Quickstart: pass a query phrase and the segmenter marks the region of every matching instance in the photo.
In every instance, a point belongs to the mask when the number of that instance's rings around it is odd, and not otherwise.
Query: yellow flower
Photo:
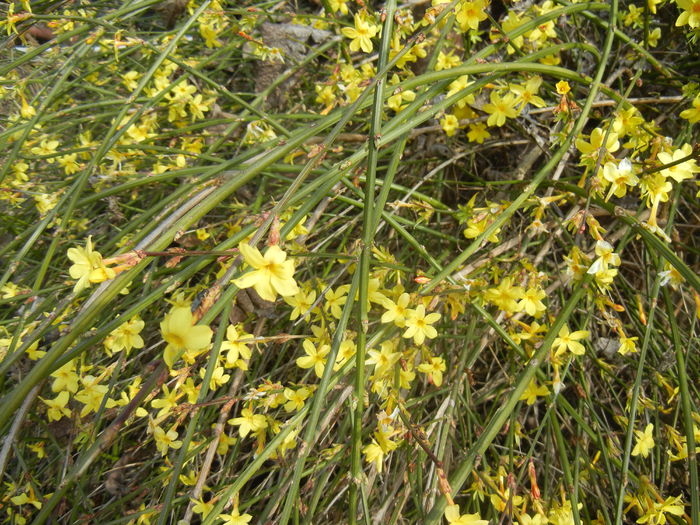
[[[519,286],[514,287],[511,276],[503,279],[497,287],[488,289],[484,294],[484,299],[492,303],[500,309],[508,313],[516,313],[519,309],[518,301],[522,299],[524,295],[523,289]]]
[[[523,513],[520,517],[518,521],[518,525],[545,525],[548,521],[545,515],[540,514],[536,514],[533,516]]]
[[[195,514],[202,515],[202,518],[206,518],[213,508],[215,503],[212,501],[206,502],[202,499],[197,499],[191,498],[191,502],[194,503],[192,510]]]
[[[77,161],[77,153],[71,153],[73,154],[68,154],[58,157],[58,162],[60,166],[64,168],[64,172],[68,175],[74,174],[80,170],[81,166]]]
[[[340,11],[343,15],[347,15],[349,11],[347,4],[347,0],[329,0],[328,5],[331,10],[334,14],[335,12]]]
[[[16,496],[10,498],[10,500],[13,504],[18,506],[23,505],[28,503],[34,506],[35,508],[40,509],[42,508],[42,502],[37,499],[32,486],[27,484],[28,494],[23,492]],[[18,523],[22,523],[19,520]]]
[[[661,36],[662,36],[661,29],[662,28],[657,27],[650,32],[648,36],[648,42],[650,47],[656,47]]]
[[[628,186],[633,187],[637,185],[639,180],[633,171],[631,162],[626,158],[616,165],[614,162],[607,162],[603,168],[603,176],[605,180],[611,183],[611,185],[605,200],[609,200],[612,195],[621,198],[625,196]]]
[[[288,412],[292,412],[296,410],[300,410],[304,405],[305,400],[310,396],[310,390],[304,387],[302,387],[297,390],[294,390],[289,388],[285,388],[284,392],[284,396],[287,401],[284,406],[285,410]]]
[[[584,347],[581,343],[577,342],[590,336],[590,332],[585,330],[570,332],[568,325],[564,325],[560,330],[558,336],[553,342],[552,347],[555,348],[555,355],[560,355],[568,349],[571,352],[576,355],[582,355],[586,352]]]
[[[155,419],[160,419],[168,415],[174,407],[178,405],[178,400],[186,392],[181,391],[175,386],[171,391],[168,386],[164,385],[162,388],[163,392],[163,396],[151,401],[151,407],[159,409]]]
[[[414,310],[410,310],[406,318],[405,325],[407,328],[402,337],[407,338],[413,338],[416,345],[421,345],[426,338],[432,339],[437,336],[437,330],[431,325],[440,319],[441,314],[435,312],[425,315],[425,307],[421,304]]]
[[[67,254],[68,258],[74,263],[69,269],[69,273],[72,278],[78,280],[74,287],[74,293],[78,293],[89,285],[91,273],[102,265],[102,258],[101,253],[94,251],[90,235],[84,248],[72,248],[68,249]]]
[[[134,317],[111,332],[109,336],[105,339],[104,344],[108,352],[118,352],[124,349],[128,356],[131,348],[143,348],[144,342],[139,334],[145,326],[145,322],[138,317]]]
[[[625,355],[628,353],[637,353],[636,341],[638,340],[638,337],[627,337],[623,334],[620,338],[620,345],[617,351],[620,355]]]
[[[447,114],[440,119],[440,124],[442,128],[448,137],[453,136],[459,128],[459,121],[455,115],[451,114]]]
[[[241,341],[241,339],[253,338],[250,334],[244,333],[239,334],[235,326],[231,324],[227,329],[226,336],[226,340],[222,342],[221,349],[222,352],[227,351],[226,360],[226,366],[230,368],[238,366],[239,356],[246,360],[250,359],[251,355],[251,351],[247,344]]]
[[[700,94],[692,101],[692,108],[684,110],[680,114],[681,118],[687,119],[692,124],[700,122]]]
[[[252,409],[248,408],[244,408],[241,412],[241,416],[234,418],[228,420],[228,423],[232,425],[239,426],[238,432],[241,437],[246,437],[251,431],[254,433],[267,428],[268,425],[267,420],[264,415],[253,413]]]
[[[99,385],[99,378],[91,375],[86,375],[79,380],[83,383],[83,388],[75,394],[75,399],[84,405],[79,415],[83,417],[91,412],[97,412],[102,402],[108,391],[108,387],[104,385]],[[107,399],[105,404],[106,408],[111,408],[117,405],[113,399]]]
[[[283,298],[290,306],[293,306],[293,310],[290,314],[290,320],[294,320],[298,318],[302,315],[304,316],[305,320],[308,320],[311,309],[316,299],[316,291],[312,290],[307,293],[301,289],[297,294]]]
[[[32,147],[30,151],[33,154],[39,156],[49,156],[54,154],[59,144],[59,140],[51,140],[45,139],[41,141],[40,146]],[[56,159],[52,157],[50,157],[44,160],[49,163],[53,163]]]
[[[367,351],[368,357],[365,364],[371,365],[375,365],[375,376],[381,376],[388,372],[398,361],[401,356],[401,353],[395,351],[396,345],[394,341],[389,340],[381,343],[380,347],[381,351],[371,349]]]
[[[330,346],[326,344],[321,344],[318,350],[311,340],[305,339],[303,343],[303,347],[307,355],[297,358],[296,363],[298,367],[305,369],[314,368],[315,373],[319,378],[322,377],[326,362],[326,357],[330,350]]]
[[[684,180],[693,178],[693,174],[700,172],[700,169],[697,165],[695,159],[690,159],[686,161],[664,169],[660,173],[666,177],[670,177],[679,184]],[[663,164],[669,164],[678,161],[691,155],[693,151],[691,144],[685,144],[679,149],[674,150],[671,154],[664,152],[658,153],[658,160]]]
[[[20,113],[23,118],[28,119],[32,118],[36,115],[36,111],[34,107],[28,104],[24,96],[20,95],[22,103]]]
[[[250,246],[246,243],[240,243],[239,249],[244,258],[246,263],[254,269],[232,282],[241,289],[253,287],[262,299],[272,302],[276,300],[277,294],[284,296],[291,296],[297,294],[299,290],[293,276],[294,272],[294,261],[285,259],[288,255],[277,246],[271,246],[263,257],[257,248]]]
[[[165,456],[170,448],[175,449],[179,449],[182,445],[182,441],[177,440],[178,434],[174,429],[172,429],[166,432],[160,426],[155,426],[153,430],[153,435],[156,446],[161,455]]]
[[[644,459],[648,456],[651,450],[655,445],[653,435],[654,425],[650,423],[646,427],[644,431],[635,430],[634,432],[637,439],[635,446],[631,453],[632,456],[636,456],[641,455]]]
[[[618,134],[612,131],[606,135],[606,131],[600,128],[595,128],[591,133],[589,143],[580,138],[576,139],[575,144],[578,150],[582,153],[582,157],[597,157],[605,139],[604,149],[608,152],[613,153],[619,149],[620,145],[618,139]]]
[[[355,14],[354,17],[355,28],[349,27],[343,28],[341,32],[345,37],[353,39],[352,40],[349,47],[352,52],[356,52],[360,49],[366,53],[371,53],[373,49],[373,44],[371,39],[376,35],[378,30],[377,26],[371,24],[359,14]]]
[[[55,392],[66,391],[73,393],[77,392],[79,385],[79,377],[75,370],[75,362],[72,360],[62,366],[51,374],[54,379],[51,390]]]
[[[407,315],[410,310],[408,306],[410,298],[409,294],[404,292],[399,297],[395,302],[389,299],[384,301],[383,305],[386,310],[381,318],[381,323],[388,323],[393,322],[397,327],[402,328],[405,326],[405,320]]]
[[[419,372],[426,373],[433,384],[438,387],[441,386],[443,379],[443,373],[446,369],[446,365],[444,359],[440,357],[431,357],[429,362],[420,364],[417,368]]]
[[[675,25],[679,27],[687,24],[693,29],[700,27],[700,0],[676,0],[678,7],[683,10],[683,11],[676,20]]]
[[[231,514],[219,514],[218,517],[224,521],[221,525],[245,525],[249,523],[252,518],[252,515],[246,513],[241,515],[236,507]]]
[[[163,338],[168,344],[164,351],[164,359],[169,368],[172,368],[176,358],[181,351],[196,352],[205,348],[210,344],[213,333],[209,326],[203,325],[194,325],[194,319],[190,307],[174,307],[166,316],[160,324],[161,331]]]
[[[488,520],[482,520],[481,517],[478,513],[472,514],[460,514],[459,505],[455,504],[446,506],[444,515],[450,525],[488,525]]]
[[[446,54],[440,51],[437,59],[435,67],[435,71],[439,71],[453,68],[458,66],[463,62],[458,56],[454,56],[453,51]]]
[[[663,174],[656,172],[642,178],[640,185],[641,193],[646,199],[646,203],[650,208],[650,215],[647,222],[652,228],[657,228],[656,218],[658,211],[659,203],[668,201],[672,185]]]
[[[681,516],[685,513],[681,495],[676,497],[668,497],[662,503],[655,502],[648,510],[646,514],[637,520],[637,523],[652,523],[662,525],[666,523],[667,519],[665,515],[667,513],[677,516]]]
[[[230,374],[225,374],[225,371],[223,367],[220,366],[215,368],[210,379],[210,382],[209,386],[210,390],[214,391],[222,385],[228,382],[230,378]],[[200,368],[200,377],[204,379],[206,372],[206,368]]]
[[[469,130],[467,134],[467,137],[470,142],[475,142],[479,144],[483,144],[484,140],[491,138],[491,134],[488,132],[486,124],[482,123],[475,123],[469,125]]]
[[[548,395],[549,391],[547,387],[543,385],[538,387],[537,381],[533,378],[529,383],[526,389],[519,398],[519,400],[526,400],[527,405],[531,405],[535,403],[538,397],[543,397]]]
[[[473,1],[463,1],[458,4],[456,8],[456,19],[459,24],[462,31],[473,30],[477,30],[480,22],[486,19],[487,15],[485,11],[488,3],[484,0],[475,0]]]
[[[507,118],[516,118],[519,112],[515,107],[518,101],[512,93],[507,94],[501,98],[495,90],[492,90],[490,94],[490,103],[483,105],[483,111],[490,114],[486,123],[490,126],[503,126]]]
[[[337,319],[340,319],[342,312],[342,308],[347,300],[347,294],[349,289],[349,285],[341,285],[334,291],[329,289],[325,294],[324,298],[325,298],[324,308],[326,311],[330,311],[331,315]]]
[[[560,95],[565,95],[569,93],[571,89],[571,88],[567,81],[563,80],[561,80],[555,85],[557,93]]]
[[[383,462],[384,456],[384,452],[374,439],[373,439],[371,444],[365,446],[362,450],[362,452],[365,456],[365,460],[369,463],[374,463],[378,473],[382,473]]]
[[[539,317],[543,311],[547,308],[541,300],[546,296],[544,290],[536,287],[531,287],[524,291],[523,295],[518,304],[518,308],[522,311],[524,310],[527,314],[535,317]]]
[[[619,266],[621,262],[619,255],[614,252],[612,247],[608,242],[600,240],[596,242],[595,252],[598,257],[590,267],[587,273],[593,275],[597,275],[598,273],[607,271],[609,266]]]
[[[537,95],[540,86],[542,82],[542,78],[538,76],[534,76],[528,80],[524,86],[523,85],[511,84],[508,88],[517,95],[516,101],[518,104],[522,103],[520,109],[524,108],[528,103],[540,108],[546,105],[543,99]]]
[[[47,411],[48,421],[50,422],[59,420],[64,417],[70,417],[71,413],[70,409],[66,407],[66,405],[69,399],[69,395],[68,391],[63,390],[53,399],[45,399],[41,397],[40,398],[48,407]]]

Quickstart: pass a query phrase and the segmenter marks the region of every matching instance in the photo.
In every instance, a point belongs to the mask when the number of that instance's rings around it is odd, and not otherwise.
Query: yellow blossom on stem
[[[325,301],[324,308],[326,311],[330,311],[331,315],[337,319],[340,319],[342,312],[342,308],[347,300],[347,294],[349,290],[349,285],[341,285],[334,291],[329,289],[324,296]]]
[[[439,71],[453,68],[458,66],[463,62],[459,57],[454,55],[451,51],[446,54],[440,50],[435,66],[435,71]]]
[[[504,97],[500,97],[493,89],[490,94],[490,103],[483,105],[483,111],[490,114],[486,123],[490,126],[503,126],[507,118],[516,118],[519,112],[515,107],[517,104],[517,98],[511,93],[507,93]]]
[[[401,337],[408,338],[413,338],[416,345],[421,345],[426,338],[431,339],[437,337],[437,330],[431,325],[440,319],[441,314],[434,312],[426,315],[424,306],[420,305],[414,310],[409,311],[405,322],[406,330]]]
[[[579,341],[587,338],[590,336],[590,332],[586,330],[582,330],[570,332],[568,325],[564,325],[560,330],[558,336],[553,342],[552,346],[555,350],[555,355],[557,356],[562,354],[567,350],[576,355],[583,355],[585,352],[585,348]]]
[[[440,124],[443,130],[448,137],[454,136],[459,127],[459,121],[455,115],[449,114],[445,114],[440,120]]]
[[[75,394],[75,399],[84,405],[79,415],[83,417],[91,412],[97,412],[102,402],[108,391],[108,387],[104,385],[99,385],[99,378],[91,375],[85,375],[80,380],[84,387]],[[106,408],[111,408],[117,405],[113,399],[107,399],[105,404]]]
[[[224,521],[219,525],[245,525],[249,523],[252,518],[252,515],[245,513],[241,515],[236,507],[231,514],[219,514],[218,517]]]
[[[686,161],[669,167],[664,169],[660,172],[663,176],[672,178],[675,182],[679,183],[687,179],[692,179],[694,173],[700,172],[700,167],[697,166],[695,159],[690,159]],[[691,144],[684,144],[680,149],[676,149],[671,153],[662,152],[658,154],[658,160],[663,164],[669,164],[678,161],[691,155],[693,151]]]
[[[521,395],[519,399],[526,401],[527,405],[531,405],[535,403],[538,397],[543,397],[549,395],[549,390],[546,386],[542,385],[538,385],[536,379],[532,378],[529,383],[527,387]]]
[[[223,367],[220,366],[215,368],[210,379],[209,389],[213,391],[215,390],[224,384],[226,384],[230,378],[230,375],[225,373],[225,371]],[[200,377],[204,379],[206,372],[206,368],[200,368]]]
[[[169,449],[179,449],[182,445],[182,441],[177,440],[178,434],[176,430],[172,429],[168,430],[167,432],[157,425],[153,429],[153,435],[157,450],[164,456],[167,454]]]
[[[484,294],[484,299],[492,303],[500,309],[508,313],[516,313],[520,308],[518,302],[524,297],[524,290],[519,286],[513,285],[511,276],[502,280],[497,287],[488,289]]]
[[[643,516],[637,520],[637,523],[651,523],[655,525],[664,525],[667,521],[665,514],[671,514],[675,516],[683,516],[685,511],[681,496],[669,497],[662,502],[654,502],[653,504]]]
[[[642,178],[640,185],[642,194],[646,199],[647,206],[650,207],[650,215],[647,222],[654,230],[658,227],[656,220],[660,203],[668,201],[669,193],[672,189],[672,185],[663,174],[656,172]]]
[[[69,273],[72,278],[78,280],[74,287],[74,294],[89,286],[91,273],[102,265],[102,258],[101,254],[93,249],[93,246],[90,235],[84,248],[69,248],[67,252],[67,257],[74,263],[69,269]]]
[[[555,85],[556,89],[556,92],[560,95],[565,95],[569,93],[571,89],[571,88],[567,81],[563,80],[561,80]]]
[[[356,52],[360,49],[366,53],[371,53],[373,49],[373,44],[371,39],[377,34],[378,27],[366,20],[358,13],[354,15],[354,27],[347,27],[342,29],[342,34],[346,37],[352,39],[349,47],[352,52]]]
[[[446,369],[445,359],[439,357],[431,357],[429,362],[422,363],[417,367],[418,371],[427,374],[429,379],[434,385],[438,387],[442,385],[443,377],[443,373]]]
[[[628,337],[623,334],[620,338],[620,345],[617,351],[620,355],[625,355],[629,353],[637,353],[636,341],[638,340],[638,337]]]
[[[397,327],[401,328],[405,326],[405,320],[410,310],[408,306],[410,298],[409,294],[404,292],[399,297],[395,302],[390,299],[386,299],[383,303],[386,312],[382,315],[381,320],[382,323],[388,323],[393,322]]]
[[[450,525],[487,525],[490,523],[486,520],[483,520],[478,513],[470,514],[460,514],[460,509],[458,504],[454,504],[446,506],[444,514],[446,519]]]
[[[678,27],[685,25],[689,25],[690,28],[694,29],[700,27],[700,0],[676,0],[678,7],[684,11],[679,16],[674,24]]]
[[[607,271],[609,266],[619,266],[621,262],[619,255],[615,253],[613,247],[607,242],[599,239],[596,243],[595,253],[598,257],[591,265],[587,272],[588,274],[595,275],[599,274],[601,272]]]
[[[547,308],[541,300],[546,297],[545,291],[537,287],[531,287],[524,291],[522,297],[518,303],[518,307],[521,311],[525,311],[529,315],[536,317],[539,317]]]
[[[397,363],[401,356],[401,353],[395,351],[396,347],[396,343],[390,340],[382,342],[380,346],[381,352],[373,349],[368,350],[366,364],[375,366],[375,376],[381,376],[387,373]]]
[[[475,142],[479,144],[483,144],[484,140],[491,138],[491,134],[488,132],[486,124],[480,122],[480,123],[469,124],[469,130],[467,133],[467,137],[470,142]]]
[[[692,108],[686,109],[680,113],[681,118],[688,120],[692,124],[700,122],[700,95],[697,95],[692,102]]]
[[[128,356],[132,348],[143,348],[144,342],[139,334],[143,329],[145,325],[144,321],[137,316],[124,323],[120,326],[111,332],[109,336],[104,340],[104,345],[108,353],[124,350]]]
[[[619,149],[620,145],[618,138],[618,134],[612,131],[608,133],[604,130],[600,128],[595,128],[591,133],[588,143],[582,138],[577,138],[575,142],[576,147],[581,153],[581,163],[585,165],[595,164],[602,147],[605,152],[613,153]]]
[[[544,525],[548,522],[547,517],[542,514],[535,514],[533,517],[528,514],[524,513],[519,516],[518,525]]]
[[[632,456],[636,456],[640,455],[644,458],[648,457],[651,450],[655,445],[653,435],[654,425],[649,422],[644,431],[635,430],[634,432],[637,440],[634,448],[631,453]]]
[[[485,0],[480,0],[468,1],[462,0],[456,7],[456,19],[462,31],[473,30],[477,30],[480,22],[487,18],[486,9],[489,3]]]
[[[64,417],[70,417],[71,413],[70,409],[66,407],[69,399],[69,391],[63,390],[53,399],[45,399],[41,397],[39,398],[48,406],[47,413],[48,420],[49,422],[61,420]]]
[[[607,162],[603,168],[603,176],[606,181],[612,183],[604,201],[608,201],[613,194],[619,198],[625,197],[628,187],[633,187],[637,185],[639,180],[634,173],[631,162],[625,158],[617,165],[613,162]]]
[[[509,89],[517,96],[516,103],[521,104],[519,110],[529,104],[531,104],[539,108],[543,107],[546,105],[543,99],[537,95],[542,81],[542,77],[535,76],[529,79],[528,79],[525,85],[511,84],[509,85]]]
[[[283,298],[285,302],[294,308],[290,314],[289,320],[294,320],[303,315],[306,320],[308,320],[311,309],[316,299],[316,291],[312,290],[308,292],[301,290],[297,294]]]
[[[296,363],[298,367],[305,369],[314,368],[315,373],[319,378],[322,377],[326,362],[326,357],[330,350],[330,346],[327,344],[321,344],[318,349],[310,339],[305,339],[303,343],[303,347],[306,354],[307,355],[297,358]]]
[[[251,408],[244,408],[239,417],[233,418],[228,420],[229,424],[239,427],[238,432],[241,437],[246,437],[250,432],[254,433],[267,428],[268,426],[267,420],[265,416],[260,414],[254,414]]]
[[[67,391],[73,393],[77,392],[79,385],[79,377],[75,370],[75,361],[71,360],[55,371],[51,375],[54,379],[52,386],[52,391],[56,392]]]
[[[226,358],[226,366],[230,368],[235,367],[240,365],[239,358],[246,360],[250,359],[251,355],[251,351],[245,342],[241,342],[242,338],[244,340],[252,337],[251,335],[243,332],[239,334],[238,331],[234,325],[230,325],[227,329],[226,338],[222,343],[221,350],[223,352],[227,351]]]
[[[169,368],[171,368],[180,352],[196,352],[205,348],[210,344],[213,333],[209,326],[205,325],[194,325],[195,321],[189,306],[183,307],[174,307],[166,316],[160,324],[161,331],[163,338],[168,344],[164,351],[164,359]]]
[[[340,11],[342,15],[347,15],[349,11],[347,4],[347,0],[328,0],[328,5],[331,10],[334,14],[335,12]]]
[[[41,141],[40,146],[32,147],[30,151],[33,154],[39,156],[49,156],[55,154],[57,148],[59,144],[59,140],[53,140],[45,139]],[[49,163],[53,163],[56,159],[52,156],[44,160]]]
[[[294,272],[294,262],[287,259],[287,254],[275,245],[270,247],[263,256],[257,248],[250,246],[246,243],[240,243],[239,249],[246,263],[254,269],[232,282],[241,289],[253,287],[260,297],[267,301],[275,301],[278,294],[284,297],[297,294],[299,289],[293,276]]]
[[[178,405],[178,399],[182,397],[185,393],[176,387],[174,387],[171,391],[167,385],[163,385],[162,389],[163,391],[163,396],[152,400],[150,405],[154,408],[160,409],[156,416],[156,421],[166,416]]]
[[[309,389],[302,386],[301,388],[294,390],[290,388],[285,388],[284,392],[284,396],[287,401],[284,406],[285,410],[289,412],[297,411],[303,408],[305,400],[308,398],[311,393]]]

